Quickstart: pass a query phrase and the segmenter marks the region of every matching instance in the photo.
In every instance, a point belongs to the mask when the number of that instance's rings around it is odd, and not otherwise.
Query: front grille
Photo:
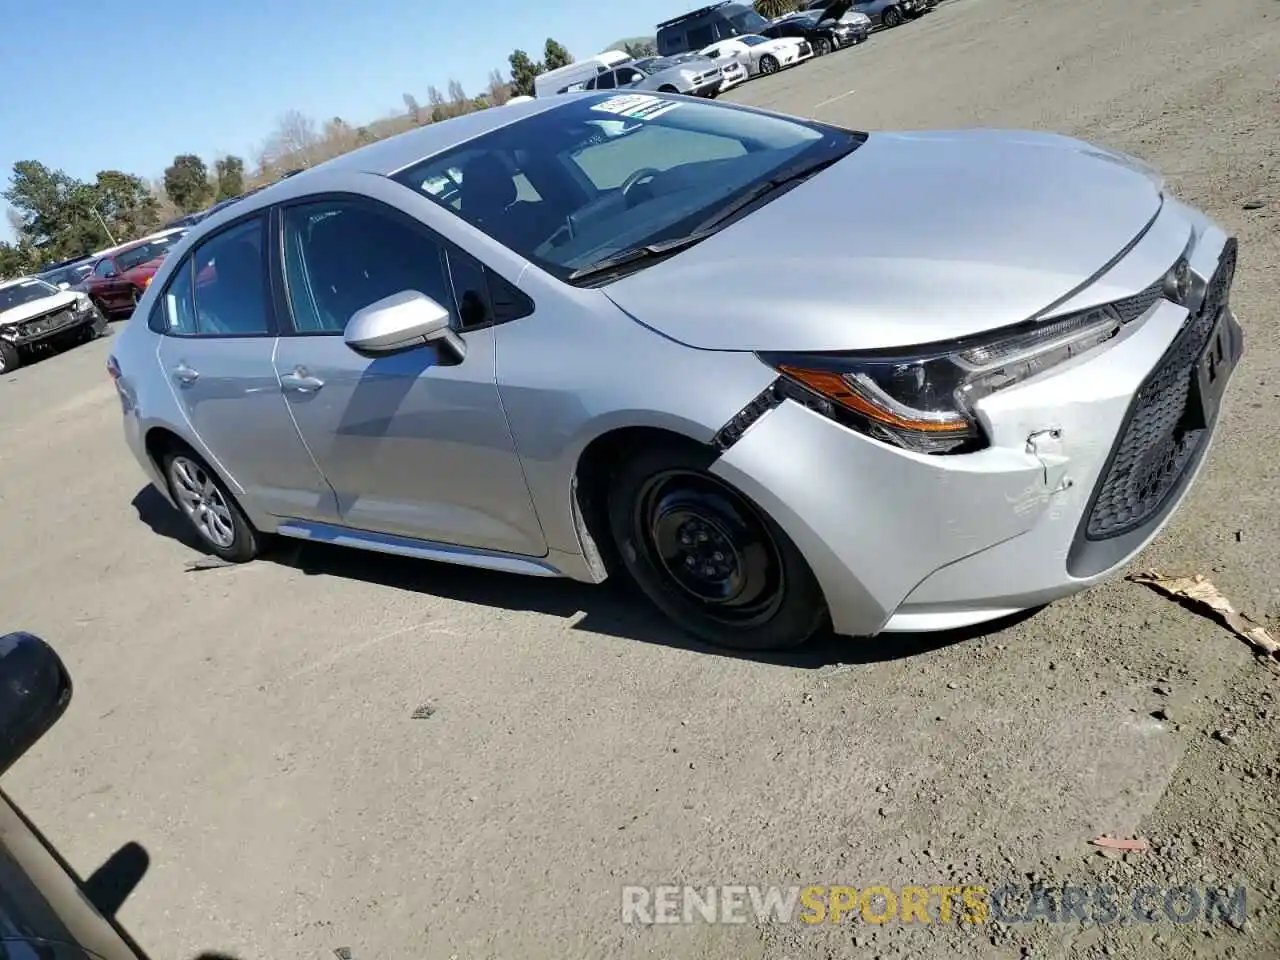
[[[64,326],[72,320],[72,309],[66,308],[25,322],[20,325],[20,334],[25,337],[36,336],[48,331]]]
[[[1198,422],[1190,404],[1197,362],[1223,310],[1227,307],[1236,261],[1236,241],[1230,240],[1224,249],[1199,311],[1190,316],[1163,358],[1138,391],[1088,515],[1085,534],[1090,541],[1116,537],[1140,527],[1158,512],[1209,435],[1207,425]],[[1116,309],[1140,316],[1161,294],[1150,289],[1116,304]]]

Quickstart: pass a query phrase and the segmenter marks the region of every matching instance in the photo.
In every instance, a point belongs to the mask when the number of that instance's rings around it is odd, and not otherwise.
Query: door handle
[[[184,362],[181,362],[171,370],[173,376],[181,385],[186,386],[193,384],[199,379],[199,373]]]
[[[324,380],[308,375],[303,368],[296,368],[293,373],[281,376],[280,380],[283,390],[301,393],[312,393],[321,389],[324,385]]]

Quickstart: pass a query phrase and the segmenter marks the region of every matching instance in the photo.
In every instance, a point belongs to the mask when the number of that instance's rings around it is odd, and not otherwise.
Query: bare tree
[[[428,100],[430,107],[430,118],[432,122],[439,122],[447,118],[448,114],[445,108],[446,101],[444,97],[437,88],[431,85],[428,89]]]
[[[288,111],[279,118],[276,132],[273,138],[276,149],[276,161],[288,160],[292,166],[312,166],[318,161],[317,149],[319,138],[314,120],[296,109]]]
[[[448,86],[449,113],[453,116],[458,116],[471,111],[471,102],[460,82],[454,79],[450,79]]]
[[[490,71],[487,92],[487,99],[492,106],[501,106],[508,102],[511,96],[508,82],[502,76],[498,69]]]
[[[408,115],[416,126],[423,123],[425,119],[420,106],[415,97],[409,93],[403,93],[402,98]]]

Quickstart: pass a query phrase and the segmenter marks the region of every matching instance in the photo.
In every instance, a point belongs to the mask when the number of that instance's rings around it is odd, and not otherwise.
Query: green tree
[[[175,205],[186,214],[202,208],[211,198],[215,190],[209,180],[207,167],[200,157],[190,154],[175,156],[174,161],[164,172],[164,184],[165,192]]]
[[[11,279],[35,272],[38,267],[40,259],[36,250],[26,238],[20,238],[18,242],[14,244],[0,241],[0,280]]]
[[[242,158],[233,155],[229,155],[215,160],[215,170],[217,185],[216,200],[219,201],[239,196],[244,192],[244,162]]]
[[[31,245],[42,249],[55,246],[67,232],[69,209],[78,192],[85,188],[84,184],[60,170],[52,170],[40,162],[28,160],[15,163],[8,188],[0,195],[11,205],[19,219],[19,240],[25,238]]]
[[[510,89],[513,96],[532,96],[534,92],[534,80],[538,74],[544,72],[543,64],[533,62],[525,51],[517,49],[509,56],[509,63],[511,70],[511,78]]]
[[[545,43],[544,51],[543,70],[550,71],[568,65],[574,62],[572,57],[564,46],[549,37]]]

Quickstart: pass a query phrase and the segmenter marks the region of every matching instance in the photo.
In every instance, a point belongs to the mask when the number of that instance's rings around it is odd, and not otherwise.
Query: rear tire
[[[777,59],[771,55],[765,55],[761,57],[759,64],[759,73],[762,75],[771,75],[779,71],[780,65]]]
[[[802,645],[827,623],[828,615],[822,592],[803,556],[782,529],[740,493],[708,471],[715,456],[694,446],[670,445],[650,448],[633,457],[614,475],[608,499],[610,530],[624,566],[648,599],[681,628],[713,646],[748,651],[782,650]]]
[[[173,499],[203,548],[227,562],[242,563],[254,559],[260,551],[259,537],[220,478],[199,456],[184,446],[167,451],[163,458],[163,470]]]
[[[7,341],[0,340],[0,375],[9,374],[21,366],[21,356],[17,347]]]
[[[815,57],[820,57],[831,53],[833,49],[832,42],[826,38],[819,38],[813,44]]]
[[[903,21],[903,16],[900,10],[896,7],[889,7],[883,13],[882,17],[883,25],[887,28],[891,28],[899,26]]]

